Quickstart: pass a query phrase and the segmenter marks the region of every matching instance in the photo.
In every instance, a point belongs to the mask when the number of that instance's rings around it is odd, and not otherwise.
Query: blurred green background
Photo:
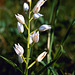
[[[19,43],[23,46],[25,50],[25,55],[26,53],[26,42],[23,37],[23,35],[18,33],[17,28],[17,21],[15,15],[15,14],[19,13],[23,15],[24,15],[26,22],[27,24],[27,15],[23,10],[23,3],[27,1],[25,0],[0,0],[0,55],[2,55],[7,58],[18,64],[18,66],[20,66],[17,59],[17,56],[13,48],[13,46],[16,42],[16,44]],[[57,47],[59,46],[61,41],[65,35],[67,31],[68,28],[72,22],[75,17],[75,0],[60,0],[59,12],[57,18],[57,23],[55,29],[55,34],[54,32],[55,38],[54,36],[53,51],[52,50],[53,54]],[[57,63],[58,63],[58,70],[60,69],[65,73],[70,73],[74,72],[75,68],[75,24],[72,28],[72,29],[65,43],[64,48],[64,53],[62,55],[59,59]],[[33,30],[37,28],[43,24],[49,24],[50,12],[51,5],[53,0],[47,0],[47,1],[42,7],[40,11],[40,13],[44,15],[44,16],[36,20],[33,20],[31,23],[31,30]],[[32,49],[31,53],[32,61],[36,59],[37,56],[47,48],[47,35],[48,37],[47,33],[49,32],[45,31],[47,32],[40,32],[40,39],[38,43],[34,45],[34,47]],[[20,75],[20,72],[19,71],[15,71],[13,67],[4,61],[4,60],[0,58],[0,75]],[[35,68],[35,72],[38,72],[39,71],[39,67],[40,66],[36,65],[35,64],[36,68],[34,66],[30,71],[32,74],[33,75],[34,68]],[[38,0],[33,0],[32,4],[32,8],[33,8],[35,4],[36,4]],[[27,31],[25,28],[25,34],[24,32],[26,39],[27,37]],[[56,7],[55,5],[54,14],[55,13]],[[52,25],[54,19],[52,20],[51,25]],[[56,4],[57,2],[59,0],[56,0]],[[23,63],[23,67],[25,67],[24,65]],[[53,13],[53,19],[54,15]]]

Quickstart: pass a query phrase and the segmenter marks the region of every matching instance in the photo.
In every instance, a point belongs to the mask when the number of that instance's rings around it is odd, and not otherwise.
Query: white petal
[[[18,21],[22,24],[26,23],[25,22],[24,17],[23,16],[19,14],[17,15],[15,14],[16,17]]]
[[[45,56],[46,56],[47,52],[44,51],[44,52],[39,55],[36,60],[38,62],[42,61]]]
[[[22,56],[24,52],[24,51],[23,47],[18,43],[18,46],[21,51]]]
[[[23,56],[24,50],[22,46],[21,47],[19,43],[18,45],[16,44],[15,43],[15,47],[13,47],[17,55],[21,56],[22,54]]]
[[[39,31],[45,31],[51,29],[51,26],[49,25],[42,25],[41,27],[40,25]]]
[[[31,44],[33,42],[32,37],[30,37],[30,41],[29,44]]]
[[[23,8],[26,12],[27,11],[29,10],[29,7],[27,3],[24,3]]]
[[[35,5],[33,9],[33,12],[34,14],[39,12],[40,10],[40,6],[39,5]]]
[[[37,43],[39,40],[39,31],[33,33],[33,39],[32,37],[33,41],[33,42]]]
[[[33,18],[34,16],[34,19],[40,18],[39,17],[43,16],[43,15],[39,13],[35,13],[37,14],[34,14]]]
[[[40,7],[48,0],[39,0],[37,3]]]
[[[31,2],[31,0],[27,0],[27,2]]]
[[[17,24],[17,28],[19,33],[23,33],[24,32],[24,28],[22,24],[18,22]]]
[[[18,56],[18,59],[19,63],[23,63],[24,62],[21,56]]]

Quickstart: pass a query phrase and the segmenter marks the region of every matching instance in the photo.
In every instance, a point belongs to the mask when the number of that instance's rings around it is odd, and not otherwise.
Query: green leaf
[[[50,67],[51,71],[52,71],[53,75],[58,75],[57,71],[52,67]]]
[[[10,60],[0,55],[1,58],[5,60],[5,61],[11,65],[16,69],[17,69],[22,73],[23,73],[17,65],[18,64],[16,64]]]
[[[75,75],[75,72],[73,72],[72,75]]]
[[[51,66],[47,68],[52,71],[53,75],[58,75],[57,71],[52,67]],[[43,61],[41,61],[41,65],[42,64],[45,66],[48,64]]]
[[[61,43],[63,46],[65,42],[73,26],[74,24],[75,26],[75,18],[72,23],[69,27],[66,34],[65,35]]]

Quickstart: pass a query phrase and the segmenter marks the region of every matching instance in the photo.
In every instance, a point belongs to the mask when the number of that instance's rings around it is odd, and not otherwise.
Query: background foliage
[[[25,0],[0,0],[0,55],[2,55],[7,58],[18,64],[18,66],[20,66],[17,59],[17,56],[13,49],[13,45],[16,43],[20,43],[24,48],[26,53],[26,41],[23,40],[25,39],[21,37],[22,35],[23,34],[19,34],[17,30],[17,21],[14,14],[19,13],[25,16],[26,23],[27,21],[27,16],[23,10],[23,2],[24,4]],[[68,27],[70,26],[72,22],[75,17],[75,0],[60,0],[59,12],[57,18],[57,23],[55,29],[55,31],[54,36],[55,34],[54,40],[52,54],[53,55],[58,47],[59,47],[61,41],[67,31]],[[75,26],[74,24],[67,39],[65,42],[63,54],[62,55],[57,62],[56,67],[57,71],[58,71],[60,75],[62,70],[63,73],[68,73],[72,74],[74,72],[75,68]],[[42,8],[40,12],[40,13],[44,15],[44,16],[35,21],[34,19],[31,24],[31,29],[33,30],[37,28],[43,24],[48,24],[49,20],[50,12],[51,5],[53,0],[47,0],[47,1]],[[34,60],[38,55],[39,54],[44,50],[46,50],[47,44],[47,33],[49,32],[43,32],[41,33],[40,34],[40,41],[36,44],[34,46],[31,52],[32,52],[32,56],[30,57],[34,58],[31,60]],[[15,75],[20,75],[20,72],[16,70],[16,72],[13,67],[7,63],[2,59],[0,57],[0,75],[6,75],[4,74],[10,75],[14,74]],[[37,72],[39,72],[39,66],[41,70],[42,66],[40,63],[38,63],[34,66],[33,67],[30,71],[32,75],[33,75],[34,71]],[[32,8],[35,5],[38,0],[33,0]],[[54,9],[53,17],[54,19],[54,14],[56,9],[56,6]],[[25,29],[25,36],[27,36],[27,32]],[[54,20],[53,18],[51,24],[52,25]],[[44,75],[46,71],[45,71],[41,74]],[[59,0],[56,0],[56,4],[57,2]],[[25,67],[24,65],[21,66]],[[46,60],[45,58],[44,60]],[[34,69],[35,67],[35,71]]]

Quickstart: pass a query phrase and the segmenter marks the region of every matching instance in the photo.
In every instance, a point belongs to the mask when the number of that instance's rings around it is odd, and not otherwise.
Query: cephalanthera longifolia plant
[[[33,19],[37,19],[42,16],[44,16],[42,14],[38,13],[40,11],[41,7],[46,1],[47,0],[39,0],[36,5],[35,5],[33,9],[31,9],[31,5],[32,1],[30,0],[28,0],[28,3],[24,3],[23,7],[25,11],[27,11],[29,13],[28,16],[28,26],[25,22],[25,21],[24,17],[20,14],[15,14],[16,17],[18,21],[17,24],[17,28],[19,33],[23,33],[24,31],[24,25],[28,32],[28,35],[27,39],[28,37],[27,42],[27,53],[25,53],[26,55],[26,57],[22,56],[24,55],[24,50],[22,46],[18,43],[19,44],[15,44],[15,47],[13,47],[15,51],[18,56],[18,59],[19,63],[23,63],[23,61],[26,65],[24,73],[26,75],[28,75],[28,71],[30,67],[31,68],[36,62],[41,62],[43,59],[47,54],[47,52],[45,51],[40,54],[35,60],[34,62],[29,65],[29,60],[30,62],[29,58],[30,59],[29,55],[30,51],[30,48],[33,47],[34,43],[38,43],[39,41],[39,34],[40,32],[38,31],[44,31],[52,29],[51,28],[51,26],[49,25],[44,24],[39,27],[39,28],[34,30],[34,31],[31,32],[31,27],[30,29],[31,23],[31,22]],[[29,2],[29,6],[28,4]]]
[[[23,15],[19,14],[15,14],[16,19],[18,20],[17,25],[17,29],[20,34],[24,33],[27,28],[28,34],[28,36],[26,40],[27,42],[27,46],[26,53],[24,53],[24,48],[18,43],[19,44],[14,44],[13,48],[17,55],[18,55],[18,59],[19,63],[23,64],[23,63],[25,64],[25,68],[22,68],[25,70],[21,70],[17,65],[17,64],[14,63],[10,60],[9,60],[2,56],[0,56],[2,58],[14,67],[14,68],[19,70],[22,74],[23,75],[28,75],[28,71],[31,70],[29,69],[33,67],[35,63],[39,62],[44,66],[38,73],[32,74],[35,75],[40,75],[46,68],[47,70],[45,71],[47,71],[46,75],[58,75],[58,73],[55,68],[56,62],[64,51],[63,48],[64,43],[71,29],[71,28],[75,23],[75,22],[72,23],[68,29],[68,30],[65,36],[61,42],[61,43],[56,52],[54,53],[53,54],[53,59],[51,56],[52,46],[54,38],[54,33],[55,27],[57,20],[58,11],[60,0],[58,0],[56,10],[54,22],[51,28],[51,25],[44,24],[42,25],[38,28],[33,31],[32,32],[30,25],[31,27],[31,21],[35,19],[35,20],[39,18],[39,17],[43,17],[43,15],[38,12],[42,9],[41,8],[43,5],[47,0],[39,0],[35,6],[34,5],[33,9],[31,8],[32,2],[32,0],[26,0],[28,1],[24,3],[23,6],[24,11],[28,13],[28,20],[27,22],[29,23],[26,23],[24,18]],[[48,32],[48,37],[47,50],[42,52],[42,53],[37,56],[39,57],[35,57],[37,58],[31,63],[29,62],[33,59],[29,56],[30,54],[30,50],[33,46],[34,45],[36,44],[34,43],[38,43],[40,38],[39,37],[40,32],[43,32],[47,30]],[[49,24],[51,24],[52,19],[53,17],[53,13],[55,4],[55,0],[53,0],[53,2],[50,11],[51,9],[50,14]],[[46,55],[47,57],[47,62],[41,61],[43,60]]]

